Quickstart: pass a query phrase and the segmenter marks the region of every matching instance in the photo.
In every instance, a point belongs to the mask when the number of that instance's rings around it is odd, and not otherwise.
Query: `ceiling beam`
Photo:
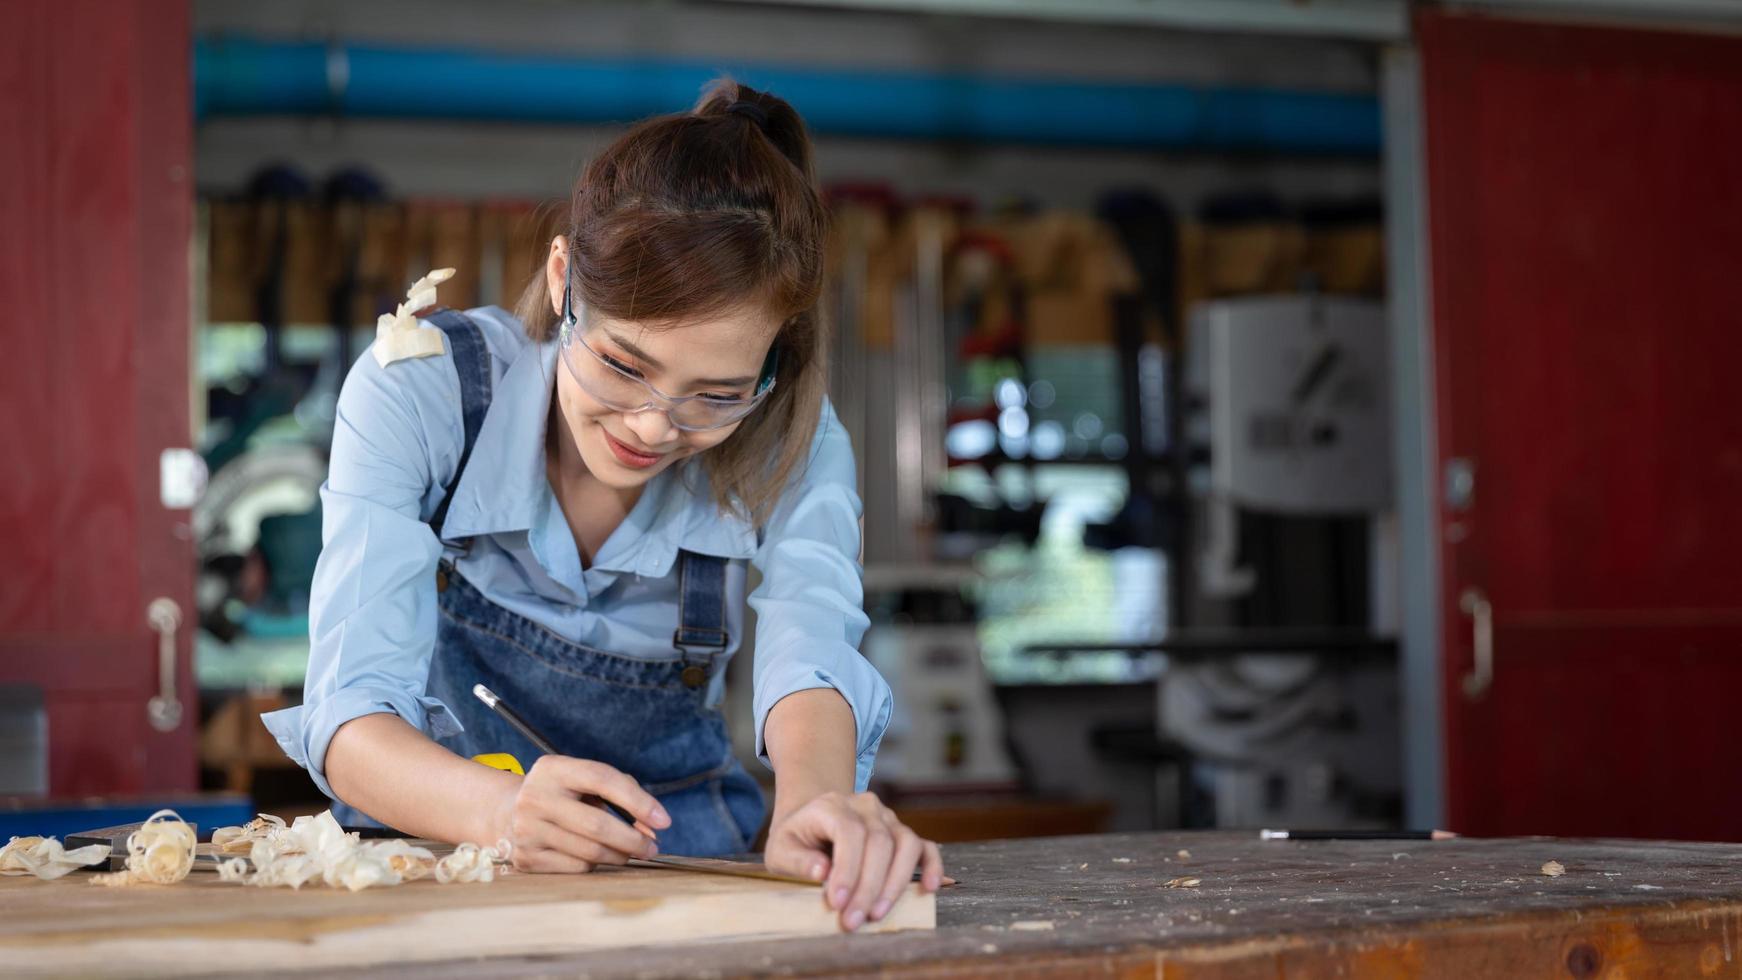
[[[724,2],[739,2],[913,13],[1131,25],[1256,34],[1295,35],[1380,41],[1406,38],[1410,27],[1407,0],[1125,0],[720,0]]]

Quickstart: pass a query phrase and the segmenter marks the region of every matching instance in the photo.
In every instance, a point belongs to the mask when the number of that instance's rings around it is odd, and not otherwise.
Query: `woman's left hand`
[[[818,795],[771,825],[764,858],[769,868],[779,873],[823,881],[825,902],[839,913],[842,927],[851,932],[866,922],[883,920],[910,884],[916,867],[922,869],[921,886],[926,892],[936,892],[943,882],[943,866],[938,844],[923,839],[906,826],[873,793],[846,794],[831,792]]]

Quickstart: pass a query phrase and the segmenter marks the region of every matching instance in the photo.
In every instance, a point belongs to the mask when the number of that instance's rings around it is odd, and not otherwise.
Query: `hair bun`
[[[769,121],[768,114],[761,106],[749,101],[740,100],[732,103],[726,107],[725,113],[742,115],[752,120],[759,128],[766,129]]]

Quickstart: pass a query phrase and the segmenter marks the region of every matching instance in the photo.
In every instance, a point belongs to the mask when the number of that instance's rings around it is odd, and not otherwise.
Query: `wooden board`
[[[661,855],[650,860],[631,859],[630,867],[687,870],[697,873],[729,875],[801,884],[819,888],[819,883],[770,871],[763,862],[748,860]],[[142,824],[133,823],[67,835],[62,842],[68,851],[95,844],[103,844],[112,847],[107,870],[118,871],[125,869],[128,858],[127,841]],[[191,874],[217,874],[221,862],[249,854],[249,848],[226,851],[207,840],[197,844]],[[427,850],[438,859],[451,855],[456,849],[454,844],[419,838],[404,838],[407,844]],[[104,866],[91,865],[89,871],[102,871]],[[921,873],[916,870],[913,876],[917,882]],[[946,877],[945,884],[954,884],[953,880]]]
[[[195,875],[174,886],[97,887],[80,873],[54,882],[0,877],[0,971],[8,974],[149,975],[311,969],[514,955],[548,955],[647,945],[659,946],[837,934],[837,919],[816,887],[668,870],[604,868],[587,875],[506,875],[489,884],[443,885],[430,880],[353,893],[312,886],[296,891],[226,884],[209,875]],[[874,932],[935,928],[935,898],[913,887],[884,921],[865,927]]]

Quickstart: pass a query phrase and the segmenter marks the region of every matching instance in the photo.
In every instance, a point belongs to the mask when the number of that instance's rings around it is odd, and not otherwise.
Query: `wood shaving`
[[[460,843],[453,853],[443,858],[436,864],[435,875],[437,882],[445,883],[491,882],[494,878],[496,865],[504,861],[507,857],[496,848],[482,848],[472,843]],[[506,852],[506,847],[502,845],[502,851]]]
[[[246,854],[250,852],[254,841],[266,839],[286,828],[286,823],[281,817],[262,813],[249,823],[239,827],[223,827],[215,829],[212,835],[212,844],[222,853]]]
[[[1055,931],[1055,923],[1050,920],[1025,920],[1012,922],[1008,928],[1012,931]]]
[[[124,870],[109,874],[96,875],[91,879],[93,883],[106,886],[128,886],[138,884],[173,884],[186,878],[193,866],[196,838],[195,831],[172,810],[165,809],[156,812],[127,838],[128,856]]]
[[[377,337],[372,349],[377,362],[384,367],[400,359],[440,355],[446,351],[441,330],[421,327],[415,315],[416,311],[435,304],[437,297],[436,286],[454,276],[456,270],[451,267],[432,271],[411,286],[404,301],[399,304],[394,313],[381,315],[377,322]]]
[[[1191,854],[1189,850],[1185,849],[1180,849],[1175,856],[1183,861],[1189,861],[1191,858]]]
[[[365,888],[391,886],[432,876],[442,882],[487,882],[493,880],[496,867],[506,861],[506,843],[487,849],[472,843],[461,843],[453,854],[438,860],[432,852],[400,838],[363,842],[356,832],[345,832],[329,810],[316,816],[304,816],[287,826],[281,819],[264,814],[244,827],[221,828],[212,835],[222,850],[234,851],[247,844],[247,856],[218,861],[219,880],[261,887],[300,887],[317,881],[329,887],[358,891]]]
[[[110,856],[110,848],[98,843],[67,852],[60,841],[51,837],[30,836],[26,837],[12,837],[4,847],[0,847],[0,875],[33,875],[43,880],[56,880],[76,869],[104,861]]]
[[[1201,879],[1195,877],[1184,876],[1174,878],[1165,883],[1164,887],[1169,888],[1197,888],[1201,883]]]
[[[370,847],[374,855],[385,862],[390,870],[399,875],[402,881],[414,881],[431,875],[439,866],[439,862],[428,849],[415,846],[404,840],[387,840],[374,843]],[[493,859],[495,851],[489,851]]]
[[[1116,857],[1110,860],[1114,863],[1127,864],[1132,862],[1132,859],[1128,857]]]
[[[1566,874],[1566,869],[1560,862],[1551,860],[1543,864],[1540,870],[1542,875],[1550,877],[1558,877]]]

